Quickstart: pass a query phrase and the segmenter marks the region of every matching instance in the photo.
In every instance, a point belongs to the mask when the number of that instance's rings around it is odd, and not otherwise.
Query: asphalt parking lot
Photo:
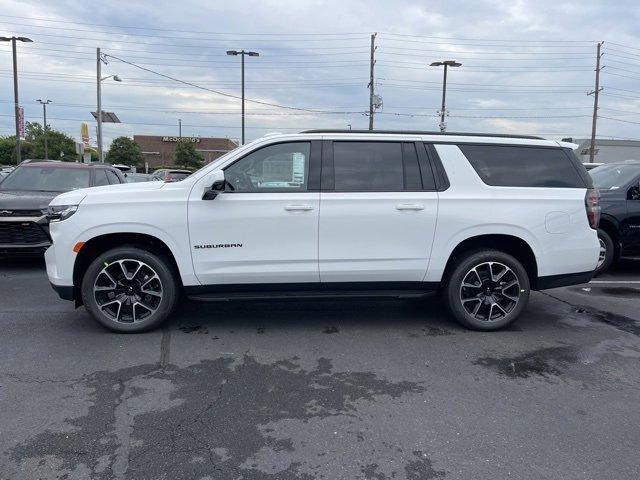
[[[165,329],[141,335],[115,335],[102,329],[82,310],[58,299],[49,286],[41,261],[3,259],[0,264],[0,476],[4,479],[420,479],[640,479],[640,261],[628,260],[594,283],[533,294],[527,312],[512,328],[496,333],[467,332],[448,320],[435,296],[420,301],[364,300],[221,303],[185,303]]]

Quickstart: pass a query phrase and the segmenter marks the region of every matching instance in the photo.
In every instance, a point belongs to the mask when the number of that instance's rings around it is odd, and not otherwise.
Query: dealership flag
[[[19,107],[18,110],[18,129],[20,139],[25,137],[24,113],[24,111],[23,107]]]

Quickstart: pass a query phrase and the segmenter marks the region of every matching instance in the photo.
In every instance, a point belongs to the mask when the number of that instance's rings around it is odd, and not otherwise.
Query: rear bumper
[[[75,300],[74,287],[72,286],[55,285],[55,284],[50,282],[53,289],[58,294],[61,299],[72,301]]]
[[[592,270],[587,272],[582,272],[576,273],[555,275],[538,277],[533,289],[536,290],[541,290],[581,284],[589,282],[593,277],[594,273]]]

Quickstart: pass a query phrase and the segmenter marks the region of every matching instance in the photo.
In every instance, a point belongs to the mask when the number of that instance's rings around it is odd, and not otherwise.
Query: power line
[[[142,45],[176,46],[175,40],[201,40],[198,38],[176,37],[165,37],[174,40],[174,43],[143,42],[136,40],[128,40],[105,38],[95,38],[80,36],[55,34],[51,33],[29,32],[22,32],[16,35],[35,37],[40,36],[58,38],[65,38],[85,41],[91,41],[105,43],[124,43]],[[279,43],[286,42],[293,43],[304,42],[308,43],[313,42],[322,42],[323,45],[327,42],[340,42],[341,45],[345,42],[361,41],[361,38],[325,39],[320,38],[318,39],[306,39],[284,40],[275,39],[267,41],[273,43]],[[183,47],[202,48],[204,43],[211,44],[224,45],[241,41],[247,42],[246,40],[236,39],[208,39],[197,45],[180,45]],[[267,42],[254,40],[258,44]],[[102,33],[93,31],[93,33]]]
[[[182,33],[225,35],[260,36],[280,36],[284,34],[276,33],[251,33],[229,32],[196,31],[192,30],[183,30],[156,28],[150,27],[131,26],[107,24],[103,24],[80,22],[34,17],[18,16],[1,14],[0,17],[11,18],[15,18],[28,20],[69,24],[92,26],[97,26],[114,28],[135,29],[155,31],[162,31]],[[315,36],[338,35],[368,35],[370,32],[352,32],[348,33],[297,33],[285,34],[289,36]]]
[[[540,40],[518,39],[497,39],[453,37],[445,36],[426,35],[408,34],[401,34],[389,32],[381,32],[381,36],[391,36],[417,38],[425,38],[449,40],[483,41],[499,42],[528,43],[586,43],[593,44],[595,41],[587,40]]]
[[[182,84],[189,85],[196,88],[229,98],[241,99],[241,97],[205,87],[199,85],[194,83],[185,81],[141,66],[109,54],[105,54],[105,57],[114,59],[140,69],[166,78]],[[256,100],[250,99],[245,99],[246,102],[286,109],[316,113],[321,111],[321,110],[289,106]]]
[[[632,124],[636,124],[640,125],[640,121],[634,121],[621,119],[612,117],[604,116],[601,115],[600,118],[625,123]]]
[[[296,37],[284,38],[290,36],[286,34],[278,34],[276,39],[275,35],[267,41],[272,42],[286,42],[293,41],[297,42],[336,41],[353,40],[367,38],[361,35],[357,37],[347,36],[339,34],[331,34],[327,33],[320,38]],[[216,42],[223,41],[228,42],[237,41],[241,39],[226,38],[226,37],[232,34],[222,34],[225,38],[207,38],[190,36],[186,37],[176,36],[135,33],[103,32],[110,34],[121,35],[133,37],[158,38],[176,40],[187,40],[210,41]],[[10,22],[4,22],[0,21],[0,24],[10,25],[11,27],[16,26],[45,29],[59,29],[59,27],[53,26],[47,26]],[[94,29],[81,29],[65,27],[65,31],[79,32],[84,33],[104,33],[102,32],[98,32]],[[252,38],[251,41],[259,41]],[[39,31],[34,34],[41,34]],[[247,41],[245,39],[240,41]]]
[[[175,123],[156,123],[134,122],[121,122],[118,124],[105,124],[105,127],[109,126],[117,128],[117,125],[131,125],[154,126],[166,126],[175,127]],[[240,126],[228,125],[215,125],[193,124],[183,124],[183,127],[202,128],[230,128],[237,129],[241,128]],[[314,127],[284,127],[281,126],[277,127],[246,127],[258,130],[268,130],[279,129],[294,130],[298,131],[312,128]],[[69,118],[49,117],[51,120],[81,122],[87,122],[87,119],[73,118]],[[10,114],[0,114],[0,117],[14,117]]]
[[[332,56],[339,56],[368,53],[368,50],[343,51],[340,48],[338,52],[329,52],[321,53],[313,51],[314,49],[310,51],[303,49],[295,49],[306,52],[293,54],[283,53],[277,53],[277,58],[284,57]],[[188,56],[193,56],[203,58],[229,58],[226,54],[207,54],[192,52],[177,52],[157,51],[129,49],[125,49],[127,54],[132,53],[144,53],[156,55],[176,55],[181,57]],[[50,45],[71,47],[75,49],[87,48],[91,50],[95,49],[91,46],[63,44],[44,42],[39,42],[38,44],[28,47],[37,50],[49,51],[56,52],[69,53],[69,49],[55,49],[43,47],[40,45]],[[89,51],[74,51],[74,53],[93,56],[95,52]],[[116,50],[114,47],[109,50]],[[5,45],[0,46],[7,48]]]
[[[640,48],[627,45],[613,42],[607,42],[608,45],[612,45],[629,49],[633,50],[640,51]]]

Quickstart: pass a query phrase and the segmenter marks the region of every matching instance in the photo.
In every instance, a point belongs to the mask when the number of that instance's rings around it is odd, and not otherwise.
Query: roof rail
[[[540,136],[525,135],[501,134],[478,133],[460,132],[421,131],[403,130],[361,130],[327,129],[315,129],[299,132],[306,134],[321,134],[344,133],[367,134],[390,134],[413,135],[427,135],[450,136],[464,136],[487,137],[525,139],[546,140]]]

